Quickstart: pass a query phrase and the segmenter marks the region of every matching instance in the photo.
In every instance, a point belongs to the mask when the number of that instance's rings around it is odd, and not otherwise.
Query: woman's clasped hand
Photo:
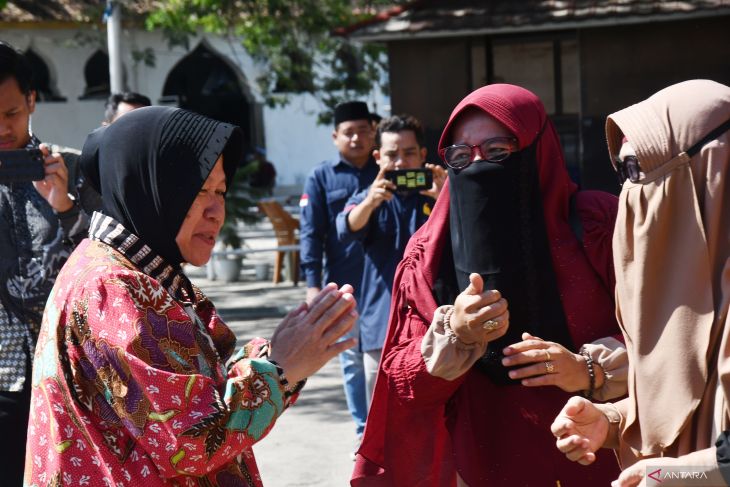
[[[272,337],[270,358],[279,364],[286,373],[287,379],[293,383],[298,382],[315,373],[333,357],[356,344],[355,338],[339,341],[353,326],[358,316],[356,311],[352,285],[345,285],[338,289],[334,283],[330,283],[316,296],[310,305],[303,303],[287,315],[277,328]]]

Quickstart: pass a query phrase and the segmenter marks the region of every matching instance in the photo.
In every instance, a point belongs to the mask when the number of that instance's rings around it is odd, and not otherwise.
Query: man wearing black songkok
[[[317,294],[323,283],[334,282],[340,285],[350,282],[355,288],[357,300],[364,261],[363,250],[358,242],[342,243],[338,240],[335,221],[337,215],[342,211],[347,200],[353,194],[370,186],[378,172],[378,167],[371,154],[374,144],[374,132],[371,115],[365,102],[352,101],[339,104],[334,111],[335,128],[332,134],[333,141],[338,150],[338,157],[321,163],[308,175],[300,202],[301,212],[301,267],[307,283],[307,295],[308,301]],[[340,355],[348,407],[356,424],[356,435],[361,436],[364,429],[367,411],[363,357],[361,352],[351,349]]]

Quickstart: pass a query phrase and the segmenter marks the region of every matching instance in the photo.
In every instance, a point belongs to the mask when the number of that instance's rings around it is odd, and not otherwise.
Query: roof
[[[417,0],[402,6],[393,8],[370,19],[351,26],[341,33],[362,40],[382,41],[431,37],[442,37],[568,29],[672,20],[722,15],[730,15],[730,0],[512,0]]]
[[[0,10],[0,22],[21,24],[30,23],[79,23],[100,22],[107,2],[103,0],[8,0],[6,7]],[[150,0],[136,1],[123,0],[119,3],[124,4],[125,20],[132,18],[150,9]]]

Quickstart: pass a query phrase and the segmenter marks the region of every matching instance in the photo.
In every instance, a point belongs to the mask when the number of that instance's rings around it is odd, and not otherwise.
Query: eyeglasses
[[[622,159],[616,158],[615,163],[616,170],[620,186],[628,179],[634,183],[639,181],[641,173],[641,167],[636,156],[632,155],[628,155]],[[716,139],[725,132],[730,130],[730,120],[728,120],[714,129],[699,141],[685,151],[680,153],[677,157],[685,155],[689,158],[693,157],[708,143]]]
[[[469,166],[474,159],[475,149],[485,161],[494,163],[503,161],[508,158],[510,154],[518,149],[518,143],[516,138],[512,137],[497,137],[488,139],[477,145],[459,144],[453,145],[440,149],[439,154],[446,165],[454,169],[460,170]]]
[[[621,159],[616,157],[615,163],[616,171],[620,186],[628,179],[632,182],[636,182],[640,179],[641,168],[637,157],[633,155],[628,155]]]

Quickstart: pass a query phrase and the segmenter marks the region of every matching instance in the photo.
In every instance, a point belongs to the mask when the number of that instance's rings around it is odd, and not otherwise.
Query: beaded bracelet
[[[595,391],[595,377],[594,362],[592,358],[588,352],[585,347],[581,347],[580,354],[586,359],[586,363],[588,371],[589,379],[589,389],[586,391],[584,391],[584,397],[591,400]]]
[[[467,343],[461,340],[455,333],[451,327],[450,322],[452,317],[454,313],[455,308],[452,306],[444,312],[443,323],[445,335],[453,345],[454,344],[465,349],[472,349],[476,347],[478,343]]]
[[[268,359],[269,362],[276,368],[279,379],[279,383],[284,390],[284,395],[285,399],[288,399],[295,394],[301,391],[306,383],[306,378],[298,382],[292,387],[286,377],[283,369],[278,362]]]
[[[450,325],[450,321],[454,311],[454,307],[449,307],[445,312],[443,318],[443,323],[445,335],[448,337],[449,341],[456,344],[459,340],[453,331]]]

